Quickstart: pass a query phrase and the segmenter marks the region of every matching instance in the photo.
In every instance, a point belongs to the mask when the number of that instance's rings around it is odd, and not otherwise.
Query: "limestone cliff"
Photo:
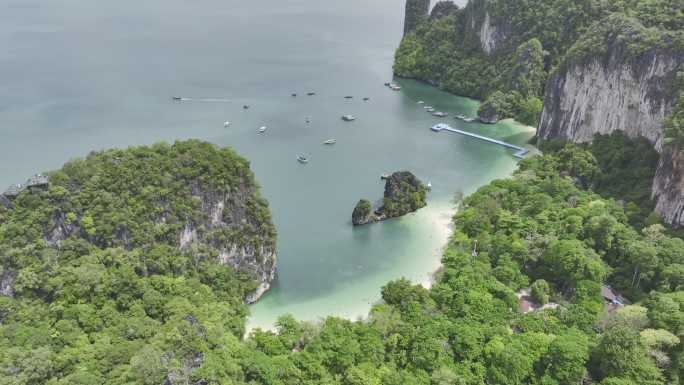
[[[229,149],[197,141],[167,144],[91,153],[86,159],[73,160],[57,171],[52,172],[50,187],[32,194],[28,189],[12,198],[10,208],[0,207],[0,239],[9,240],[0,245],[0,295],[13,295],[14,272],[26,268],[25,264],[37,262],[28,257],[18,262],[9,256],[17,250],[30,250],[31,245],[38,244],[43,248],[59,251],[65,243],[84,242],[97,249],[145,250],[167,247],[179,250],[196,262],[207,261],[231,266],[239,275],[245,284],[243,293],[245,302],[253,303],[269,288],[276,269],[276,234],[266,202],[260,195],[248,162]],[[14,231],[26,235],[8,237]]]
[[[588,142],[597,134],[605,134],[620,130],[632,137],[642,136],[648,139],[662,156],[653,185],[653,195],[657,203],[656,210],[666,222],[678,226],[684,223],[684,164],[679,153],[664,145],[663,119],[671,112],[677,96],[672,84],[678,71],[684,63],[684,53],[675,49],[656,47],[635,51],[634,46],[640,44],[638,37],[625,38],[619,31],[605,35],[606,39],[599,53],[595,55],[580,54],[572,51],[546,84],[544,105],[537,133],[540,140],[559,138],[575,142]]]
[[[486,54],[492,54],[498,49],[505,45],[511,34],[511,27],[507,24],[505,20],[500,20],[492,15],[489,9],[490,5],[490,0],[470,0],[464,10],[466,17],[467,34],[473,36],[479,41],[480,47]]]
[[[276,270],[276,252],[274,243],[258,241],[246,242],[226,241],[222,234],[226,232],[231,233],[236,225],[258,228],[262,226],[248,211],[252,198],[258,194],[255,185],[243,184],[232,193],[217,193],[195,182],[193,186],[193,196],[201,202],[201,208],[203,215],[201,220],[187,223],[179,235],[179,247],[200,255],[203,246],[208,246],[212,249],[219,250],[218,261],[254,278],[257,283],[257,288],[244,299],[248,303],[256,302],[270,287],[270,283],[274,279]]]
[[[577,142],[584,142],[592,140],[595,134],[606,134],[620,129],[632,137],[643,136],[649,139],[659,151],[662,150],[663,132],[660,124],[673,106],[674,98],[668,87],[674,77],[679,66],[684,60],[684,56],[665,51],[651,51],[635,58],[629,58],[620,46],[613,46],[607,58],[598,57],[586,62],[566,61],[547,83],[543,110],[538,131],[539,139],[562,138]]]
[[[426,19],[428,16],[430,4],[430,0],[407,0],[405,6],[404,35],[405,35],[414,30],[416,26],[421,22],[419,21]]]

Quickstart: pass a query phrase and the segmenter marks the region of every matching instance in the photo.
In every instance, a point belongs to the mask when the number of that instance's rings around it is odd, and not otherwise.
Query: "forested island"
[[[400,171],[384,177],[385,183],[384,193],[382,204],[378,208],[374,210],[370,201],[362,198],[356,205],[352,214],[352,224],[355,226],[363,225],[388,219],[402,216],[415,211],[427,205],[426,198],[428,189],[413,173],[406,171]]]
[[[37,188],[8,190],[0,206],[0,384],[46,384],[163,383],[162,377],[175,378],[199,363],[212,347],[188,340],[203,335],[242,335],[247,309],[244,302],[253,302],[267,289],[275,273],[275,232],[266,200],[261,198],[248,162],[229,149],[194,140],[183,142],[90,153],[86,159],[71,160],[62,169],[42,175]],[[165,369],[161,378],[156,371],[163,365]]]

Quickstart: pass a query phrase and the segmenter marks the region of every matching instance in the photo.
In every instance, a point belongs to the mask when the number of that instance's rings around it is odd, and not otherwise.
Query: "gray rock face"
[[[652,50],[636,57],[631,57],[620,44],[615,44],[608,49],[607,55],[581,63],[570,61],[562,64],[556,74],[551,77],[546,87],[544,106],[537,133],[540,140],[559,138],[575,142],[586,142],[592,140],[595,134],[607,134],[620,129],[631,137],[643,136],[648,139],[662,155],[653,186],[653,195],[657,202],[656,211],[666,222],[676,226],[684,224],[684,164],[679,154],[663,146],[664,135],[661,123],[672,109],[676,96],[669,85],[676,75],[677,70],[684,62],[684,54],[663,50]]]
[[[0,296],[10,297],[14,297],[15,294],[14,289],[14,283],[16,278],[16,274],[11,271],[5,270],[0,276]]]
[[[684,225],[684,159],[680,151],[665,146],[660,159],[654,180],[652,193],[656,201],[656,211],[662,217],[665,222],[679,226]]]
[[[10,199],[5,196],[0,194],[0,205],[7,209],[10,209],[12,206]]]
[[[256,290],[248,295],[244,300],[248,303],[255,303],[270,287],[270,283],[274,279],[276,270],[276,253],[275,246],[264,241],[259,243],[225,242],[218,242],[213,239],[222,239],[215,234],[230,232],[232,227],[238,224],[242,225],[249,224],[258,229],[259,223],[248,223],[252,220],[246,211],[248,201],[255,191],[246,187],[242,188],[231,194],[219,194],[204,191],[198,186],[194,186],[194,195],[201,201],[206,220],[202,223],[188,223],[179,235],[179,247],[192,250],[196,255],[202,255],[202,246],[209,246],[219,250],[218,259],[220,263],[231,266],[236,270],[246,273],[255,279],[258,285]]]
[[[364,225],[372,222],[376,220],[373,211],[371,202],[362,198],[357,204],[352,214],[352,225],[357,226]]]
[[[643,136],[653,143],[657,150],[661,152],[663,135],[661,124],[663,119],[671,109],[674,101],[674,96],[669,93],[668,85],[674,78],[677,69],[684,59],[665,52],[651,52],[637,59],[626,61],[623,53],[617,49],[612,52],[607,61],[595,59],[585,64],[565,63],[547,84],[544,105],[539,125],[538,134],[541,139],[562,138],[577,142],[591,141],[596,133],[607,134],[616,130],[622,130],[628,135],[634,137]]]
[[[466,10],[469,32],[477,37],[480,43],[481,48],[486,54],[491,54],[506,43],[511,34],[511,27],[502,20],[498,20],[492,16],[489,10],[489,0],[472,0],[467,3]]]

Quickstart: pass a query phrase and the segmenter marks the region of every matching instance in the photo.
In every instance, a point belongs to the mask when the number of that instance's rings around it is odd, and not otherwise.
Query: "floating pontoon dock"
[[[491,138],[481,135],[457,129],[451,127],[447,124],[443,123],[439,123],[431,127],[432,130],[436,132],[444,131],[448,131],[479,139],[488,142],[506,147],[517,151],[512,155],[517,158],[522,159],[529,151],[528,149],[504,142],[500,140]]]

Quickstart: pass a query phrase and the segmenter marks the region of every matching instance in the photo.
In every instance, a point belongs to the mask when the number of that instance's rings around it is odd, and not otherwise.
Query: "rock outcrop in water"
[[[352,214],[352,222],[354,226],[364,225],[372,222],[376,220],[376,218],[373,211],[371,202],[365,199],[361,199],[356,205]]]
[[[428,188],[416,177],[411,172],[405,171],[400,172],[396,172],[386,178],[385,183],[384,196],[381,206],[373,211],[370,201],[363,199],[358,202],[352,214],[352,222],[354,226],[362,225],[400,216],[413,212],[427,205],[426,198]]]

